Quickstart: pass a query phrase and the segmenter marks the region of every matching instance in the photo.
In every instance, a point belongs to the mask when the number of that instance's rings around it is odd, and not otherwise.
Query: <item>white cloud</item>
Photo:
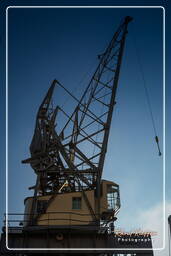
[[[165,235],[164,232],[164,217],[163,204],[162,202],[155,205],[145,210],[141,210],[141,212],[135,211],[130,215],[126,215],[126,216],[123,214],[117,223],[118,223],[116,228],[120,226],[121,225],[121,230],[125,231],[126,232],[132,231],[140,229],[140,230],[145,232],[148,231],[152,231],[157,233],[157,235],[153,236],[152,240],[153,242],[153,248],[161,248],[165,246],[165,249],[156,251],[154,251],[154,256],[167,256],[169,255],[169,251],[168,230],[168,216],[171,215],[171,201],[166,201],[165,216]],[[123,226],[124,228],[123,230],[122,228]]]
[[[162,248],[164,245],[166,249],[158,251],[154,251],[154,256],[164,256],[169,255],[169,250],[168,231],[168,216],[171,215],[171,202],[167,201],[166,203],[165,214],[165,234],[164,233],[163,225],[164,221],[163,215],[164,217],[163,210],[163,204],[161,203],[151,208],[140,213],[137,219],[137,222],[140,223],[143,228],[143,230],[148,231],[146,230],[156,231],[157,233],[157,235],[153,237],[153,248]],[[165,238],[164,239],[164,234],[165,236]],[[165,244],[162,243],[165,242]]]

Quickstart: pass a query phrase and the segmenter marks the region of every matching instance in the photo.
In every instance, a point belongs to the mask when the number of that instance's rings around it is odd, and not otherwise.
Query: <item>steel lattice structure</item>
[[[37,183],[34,189],[41,194],[54,193],[59,190],[62,185],[66,182],[68,186],[63,191],[67,190],[76,191],[91,189],[96,189],[98,195],[100,192],[100,182],[102,174],[107,146],[111,122],[119,76],[128,23],[133,19],[127,16],[124,21],[117,30],[105,51],[99,57],[99,64],[86,89],[83,95],[79,101],[73,96],[78,103],[71,116],[68,116],[68,120],[61,131],[55,130],[55,122],[57,114],[59,111],[66,115],[63,109],[58,106],[54,109],[51,104],[52,97],[55,85],[63,87],[66,90],[57,80],[54,80],[37,113],[35,132],[30,146],[31,158],[23,161],[23,163],[30,163],[37,175]],[[59,122],[57,117],[57,123]]]
[[[29,163],[34,170],[37,176],[36,185],[29,188],[34,190],[34,196],[30,198],[31,202],[26,209],[23,220],[18,226],[8,228],[9,243],[9,247],[16,247],[15,255],[58,255],[93,255],[104,256],[121,255],[153,255],[151,235],[147,235],[127,234],[119,235],[115,233],[113,223],[116,219],[115,215],[120,207],[120,200],[116,202],[116,208],[108,209],[108,212],[100,212],[100,199],[101,195],[102,175],[109,136],[113,112],[116,102],[116,95],[127,30],[128,25],[132,18],[127,16],[117,30],[105,51],[99,55],[99,63],[87,87],[80,100],[70,93],[60,82],[55,79],[52,83],[43,101],[38,110],[33,138],[30,147],[30,151],[31,157],[21,162],[25,163]],[[49,214],[57,214],[52,211],[46,211],[55,197],[59,194],[64,197],[68,191],[72,194],[81,194],[91,215],[93,220],[84,225],[60,224],[49,224],[49,221],[54,221],[55,216],[49,219]],[[58,106],[54,107],[52,98],[56,85],[62,88],[78,103],[70,116],[62,107]],[[13,251],[8,250],[5,245],[6,237],[6,228],[4,226],[0,246],[0,251],[2,255],[13,255]],[[42,213],[38,211],[38,206],[37,202],[45,202],[48,201]],[[88,192],[95,197],[95,206],[91,204],[87,196]],[[60,249],[72,248],[77,249],[74,251],[58,251],[48,250],[49,248]],[[119,186],[113,182],[109,187],[119,194]],[[64,115],[67,120],[62,127],[58,126],[61,121],[61,115]],[[77,250],[82,248],[92,249],[89,251]],[[77,213],[80,218],[81,213],[69,212],[69,215]],[[48,221],[48,223],[41,225],[42,220]],[[43,248],[45,251],[37,251],[36,248]],[[59,221],[64,221],[63,216]],[[104,213],[108,214],[104,219]],[[44,219],[38,219],[44,215]],[[141,252],[138,248],[144,248]],[[108,191],[106,190],[106,201]],[[107,225],[103,227],[102,222]],[[112,222],[113,225],[106,226]],[[23,252],[19,248],[24,248]],[[15,222],[19,220],[10,220]],[[94,248],[98,248],[95,252]],[[103,249],[110,249],[109,251]]]

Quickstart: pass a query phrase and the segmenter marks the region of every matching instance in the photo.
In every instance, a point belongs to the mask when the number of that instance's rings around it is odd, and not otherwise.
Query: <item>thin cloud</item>
[[[163,205],[162,203],[158,204],[153,207],[142,212],[137,218],[139,223],[142,223],[144,231],[145,230],[149,230],[157,232],[157,235],[153,237],[153,248],[160,248],[164,246],[165,246],[165,249],[158,251],[154,251],[154,256],[164,256],[168,255],[169,251],[168,231],[168,217],[171,213],[171,203],[170,201],[166,201],[166,205],[165,212],[166,216],[165,221],[165,235],[164,233],[163,224],[164,218],[163,209]]]

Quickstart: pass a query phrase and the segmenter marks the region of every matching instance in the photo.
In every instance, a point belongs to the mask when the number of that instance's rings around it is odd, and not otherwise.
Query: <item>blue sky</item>
[[[17,9],[10,8],[9,13],[9,82],[8,86],[9,92],[9,211],[22,213],[24,209],[23,202],[24,198],[32,194],[27,188],[35,184],[35,176],[30,166],[21,164],[21,161],[29,156],[29,148],[34,128],[36,111],[52,80],[56,78],[78,97],[81,95],[98,62],[97,55],[102,52],[123,18],[129,14],[135,19],[130,23],[122,65],[117,96],[117,105],[114,112],[103,176],[103,178],[115,181],[120,185],[121,203],[118,226],[128,229],[140,227],[140,223],[135,221],[135,217],[142,212],[162,202],[163,180],[163,157],[159,157],[154,139],[154,133],[143,86],[143,81],[135,49],[135,41],[141,61],[144,75],[151,101],[156,126],[160,140],[161,149],[163,144],[162,139],[163,130],[162,123],[163,115],[162,111],[163,97],[163,74],[162,69],[163,65],[162,12],[162,8],[150,9],[141,8],[132,9],[121,8],[99,9]],[[55,102],[65,103],[66,109],[72,108],[73,104],[57,88]],[[167,172],[166,195],[169,200],[170,189],[168,185],[170,176]],[[167,162],[166,172],[169,168],[169,162]],[[166,133],[169,126],[169,120],[166,127]]]

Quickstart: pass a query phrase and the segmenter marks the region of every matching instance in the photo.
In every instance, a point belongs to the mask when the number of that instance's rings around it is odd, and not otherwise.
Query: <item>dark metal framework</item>
[[[104,163],[114,105],[120,70],[128,24],[133,19],[127,16],[114,35],[104,53],[99,56],[100,62],[94,74],[91,79],[89,84],[80,100],[74,96],[58,81],[54,80],[37,113],[35,132],[30,146],[31,158],[21,161],[24,163],[30,163],[37,175],[37,184],[31,188],[35,190],[35,196],[40,195],[55,194],[59,192],[76,191],[82,191],[85,197],[84,190],[92,189],[96,190],[97,197],[100,197],[100,184]],[[72,114],[69,117],[62,108],[58,106],[55,109],[52,105],[52,97],[55,85],[60,86],[72,96],[78,103]],[[65,115],[68,119],[66,123],[60,131],[58,129],[58,117],[57,120],[57,128],[55,123],[56,118],[59,112]]]
[[[21,161],[24,163],[30,163],[32,167],[37,175],[37,184],[29,189],[34,189],[34,200],[32,206],[31,216],[36,216],[35,213],[37,196],[46,195],[51,195],[46,207],[58,193],[74,192],[81,191],[92,215],[94,214],[85,192],[87,190],[95,190],[98,203],[98,214],[100,209],[101,180],[109,135],[117,88],[128,23],[133,19],[127,16],[117,30],[105,51],[99,57],[99,64],[83,95],[79,100],[73,95],[58,81],[54,80],[38,110],[35,129],[30,148],[31,158]],[[1,255],[14,255],[18,256],[31,255],[97,255],[101,256],[124,255],[153,255],[151,236],[133,234],[129,236],[126,234],[119,235],[114,233],[113,226],[100,226],[100,220],[102,216],[98,215],[98,226],[96,216],[91,228],[87,225],[69,226],[50,226],[32,225],[37,222],[26,223],[28,218],[22,218],[22,221],[15,219],[11,221],[20,223],[16,226],[8,227],[8,244],[9,248],[34,248],[30,251],[9,250],[5,245],[6,235],[6,228],[4,227],[1,237],[0,250]],[[56,85],[61,87],[72,97],[78,102],[77,106],[71,115],[67,115],[65,111],[59,106],[54,108],[52,102],[52,96]],[[115,196],[114,192],[117,192],[116,187],[109,187],[108,194],[109,206],[112,210],[113,200],[119,209],[120,205]],[[92,249],[91,251],[53,251],[47,248],[75,248],[80,249],[84,247]],[[61,129],[58,128],[59,119],[58,114],[62,114],[68,119]],[[102,249],[94,250],[92,248],[112,248],[108,251]],[[37,251],[33,249],[42,248],[47,249],[46,251]],[[42,206],[40,205],[38,210],[42,211]],[[144,248],[141,252],[138,248]]]

